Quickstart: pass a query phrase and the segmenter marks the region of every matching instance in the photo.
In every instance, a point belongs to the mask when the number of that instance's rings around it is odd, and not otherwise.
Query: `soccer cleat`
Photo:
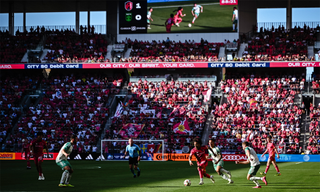
[[[179,27],[180,27],[178,22],[177,24],[176,22],[176,26]]]
[[[204,183],[202,180],[199,184],[199,185],[203,185]]]
[[[192,24],[194,24],[194,21],[192,21]]]
[[[261,188],[261,186],[254,186],[256,187],[252,187],[255,188]]]
[[[132,177],[136,178],[138,176],[135,175]]]
[[[38,181],[42,180],[42,176],[39,176],[38,180],[40,180]]]
[[[68,187],[74,187],[74,185],[69,184],[65,184],[67,188]]]
[[[31,167],[29,166],[27,166],[27,169],[31,169]]]
[[[262,178],[262,180],[265,184],[266,186],[268,184],[265,176]]]
[[[276,176],[280,176],[282,174],[280,172],[275,175]]]
[[[260,172],[261,175],[266,176],[266,173],[264,172]]]
[[[148,29],[151,29],[151,27],[148,27]]]
[[[137,175],[139,178],[140,175],[140,171],[138,171]]]
[[[62,187],[66,187],[66,184],[60,184],[57,186]]]
[[[233,184],[234,182],[234,181],[230,179],[228,184]]]
[[[211,174],[210,179],[212,182],[212,183],[216,183],[215,182],[213,175],[212,176]]]

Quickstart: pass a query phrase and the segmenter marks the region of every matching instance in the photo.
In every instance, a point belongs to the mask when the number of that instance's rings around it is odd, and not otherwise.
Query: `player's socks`
[[[199,174],[200,178],[203,178],[203,174],[202,170],[198,169]]]
[[[68,185],[71,179],[72,174],[71,174],[68,172],[65,182],[66,185]]]
[[[64,184],[65,181],[67,176],[68,171],[66,169],[62,174],[60,182],[60,184]]]
[[[279,173],[280,173],[279,167],[277,166],[275,166],[276,171]]]
[[[195,16],[192,21],[193,24],[196,19]]]
[[[28,162],[27,160],[27,167],[31,167],[29,160]]]
[[[271,166],[267,166],[264,173],[267,174],[268,171],[270,167]]]
[[[255,179],[254,178],[256,177],[251,177],[250,180],[254,182],[256,185],[256,186],[260,186],[259,182]]]
[[[140,174],[140,170],[138,166],[137,168],[137,172],[138,171],[137,175],[139,178]]]
[[[229,181],[229,179],[226,175],[222,174],[220,176],[225,180]]]
[[[263,180],[263,177],[251,177],[250,180],[252,179],[253,180]]]
[[[214,182],[215,184],[214,176],[212,175],[211,174],[210,178],[213,184]]]
[[[130,169],[133,175],[136,176],[136,175],[133,168],[131,169]]]
[[[230,180],[232,176],[231,173],[227,170],[226,170],[223,168],[220,169],[221,172],[226,174],[229,178]]]

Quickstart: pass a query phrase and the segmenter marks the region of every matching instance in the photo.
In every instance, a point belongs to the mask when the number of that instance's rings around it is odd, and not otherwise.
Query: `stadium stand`
[[[10,78],[9,76],[0,78],[0,83],[1,90],[0,95],[0,113],[1,111],[0,118],[0,143],[4,142],[6,138],[11,132],[14,126],[20,117],[23,111],[23,107],[21,106],[21,102],[24,97],[27,93],[31,92],[36,89],[39,82],[39,77],[25,76],[19,75],[14,78]],[[13,140],[8,140],[6,144],[12,144]]]
[[[61,32],[59,31],[55,31],[51,33],[48,33],[44,48],[49,49],[47,54],[44,59],[45,62],[73,63],[88,63],[105,62],[105,56],[107,52],[107,48],[108,44],[107,40],[100,34],[89,34],[87,33],[80,35],[72,31],[65,31]]]
[[[42,37],[42,35],[38,33],[32,32],[26,33],[18,33],[14,36],[11,35],[7,32],[1,32],[0,30],[0,62],[3,63],[20,63],[23,57],[27,51],[27,49],[35,49],[40,41]]]
[[[226,80],[221,82],[221,90],[225,92],[221,105],[214,104],[212,112],[213,116],[212,133],[211,137],[215,138],[222,149],[227,152],[237,152],[241,151],[241,142],[246,141],[250,141],[257,152],[262,154],[265,149],[266,139],[267,135],[272,135],[276,144],[280,146],[281,153],[297,153],[299,146],[300,127],[302,111],[301,106],[294,104],[294,96],[303,89],[304,80],[301,75],[264,77],[251,75],[243,78],[241,74],[230,74]],[[285,152],[285,145],[289,146]]]
[[[122,86],[123,77],[117,74],[107,76],[102,73],[98,74],[92,74],[88,73],[86,74],[54,75],[47,79],[42,80],[41,85],[44,97],[37,103],[33,103],[27,110],[22,117],[17,123],[17,127],[14,131],[14,134],[7,141],[7,147],[8,151],[21,151],[22,139],[26,139],[31,140],[35,136],[37,132],[42,131],[46,137],[49,147],[49,151],[57,152],[68,139],[70,135],[74,133],[78,135],[79,139],[76,151],[83,152],[89,152],[96,151],[96,146],[100,136],[101,132],[105,125],[106,119],[109,115],[109,109],[107,105],[109,96],[119,93]]]
[[[250,39],[246,39],[248,43],[248,47],[246,47],[245,51],[242,58],[235,58],[234,61],[305,61],[309,60],[313,61],[315,60],[314,56],[308,56],[307,47],[309,45],[314,45],[316,38],[316,30],[305,26],[304,28],[296,27],[292,29],[288,30],[283,27],[279,26],[277,29],[263,30],[259,33],[255,33]]]
[[[184,145],[190,146],[190,143],[194,137],[201,137],[208,113],[208,112],[204,104],[204,94],[209,90],[212,84],[204,79],[202,82],[172,80],[166,81],[162,80],[143,80],[140,79],[136,82],[130,82],[128,85],[128,89],[132,96],[125,105],[123,115],[114,118],[111,125],[110,130],[107,130],[106,138],[108,139],[123,138],[120,131],[127,123],[144,124],[144,129],[138,136],[139,139],[164,139],[165,143],[165,150],[170,153],[175,150],[181,150]],[[176,134],[173,130],[173,126],[180,123],[183,120],[187,120],[190,130],[187,134]],[[147,113],[141,112],[142,108],[150,110]],[[147,77],[147,79],[151,79],[153,78]],[[150,112],[151,109],[154,113]]]

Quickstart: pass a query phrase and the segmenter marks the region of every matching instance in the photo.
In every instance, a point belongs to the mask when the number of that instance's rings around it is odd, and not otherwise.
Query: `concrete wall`
[[[164,33],[165,34],[119,34],[118,37],[118,41],[121,41],[127,39],[125,38],[129,38],[132,40],[136,39],[138,40],[147,41],[154,40],[166,40],[168,36],[170,40],[180,41],[183,42],[186,40],[193,40],[196,42],[200,42],[201,38],[208,41],[209,42],[224,42],[225,39],[232,41],[239,38],[239,37],[238,33],[194,33],[176,34],[172,33],[168,34]]]

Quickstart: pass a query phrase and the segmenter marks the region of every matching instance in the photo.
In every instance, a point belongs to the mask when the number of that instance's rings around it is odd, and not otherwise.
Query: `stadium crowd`
[[[316,59],[312,56],[308,56],[308,46],[313,46],[316,40],[316,33],[315,29],[311,28],[305,26],[304,28],[296,27],[292,29],[287,29],[279,26],[278,28],[269,30],[260,30],[260,33],[256,32],[250,39],[244,38],[248,43],[248,46],[245,50],[242,58],[234,58],[234,61],[309,61],[313,61]]]
[[[241,142],[246,141],[252,142],[253,147],[258,153],[262,153],[265,149],[266,139],[267,135],[272,135],[275,143],[279,146],[279,150],[283,153],[298,153],[300,145],[299,142],[301,117],[302,113],[302,109],[300,105],[294,104],[295,95],[304,89],[304,79],[298,75],[287,76],[259,77],[253,75],[245,77],[238,76],[221,81],[221,89],[224,93],[225,99],[221,106],[214,103],[212,113],[214,115],[212,125],[212,137],[217,139],[218,145],[224,150],[230,152],[236,152],[241,150]]]
[[[77,133],[79,140],[74,150],[80,152],[94,152],[98,149],[96,146],[101,132],[105,125],[107,117],[109,116],[108,99],[110,94],[115,94],[119,93],[122,83],[122,76],[108,77],[102,74],[85,74],[76,76],[72,75],[58,75],[52,76],[48,79],[43,79],[41,85],[44,96],[38,103],[33,103],[26,112],[24,116],[18,121],[15,133],[7,141],[7,145],[8,151],[21,149],[23,139],[31,140],[39,131],[43,132],[49,147],[49,151],[58,151],[61,147],[68,139],[70,135]]]
[[[208,112],[203,104],[204,96],[203,96],[210,88],[211,84],[204,80],[203,82],[185,81],[161,81],[161,82],[142,80],[141,79],[137,82],[128,84],[128,89],[133,95],[125,105],[124,111],[122,115],[114,118],[110,130],[107,131],[106,138],[111,139],[121,138],[120,131],[127,123],[144,124],[144,127],[140,134],[136,135],[140,139],[164,139],[165,143],[165,148],[167,152],[171,152],[175,150],[181,150],[184,145],[189,146],[193,138],[197,136],[201,136],[206,120]],[[186,120],[190,129],[186,134],[176,134],[173,130],[173,126],[184,120]]]
[[[307,142],[308,144],[307,149],[309,154],[320,154],[320,134],[319,136],[320,128],[319,124],[320,116],[320,106],[313,106],[311,102],[310,107],[310,117],[311,121],[309,127],[309,138]]]

